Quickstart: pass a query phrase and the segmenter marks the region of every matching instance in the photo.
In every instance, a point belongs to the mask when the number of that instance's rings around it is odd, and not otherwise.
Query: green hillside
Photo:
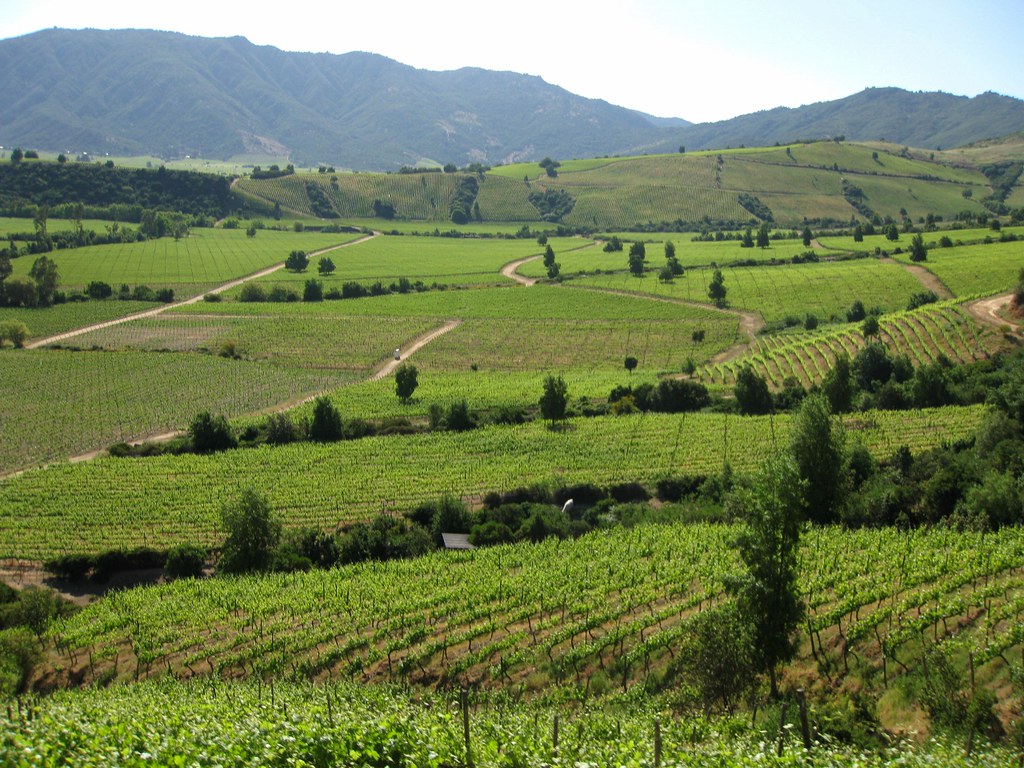
[[[293,175],[277,179],[240,179],[235,188],[240,194],[300,215],[364,219],[374,216],[374,200],[391,204],[395,220],[420,220],[438,225],[451,224],[452,199],[461,183],[476,184],[475,204],[482,222],[549,222],[589,230],[650,228],[665,225],[691,229],[707,224],[736,227],[766,219],[779,226],[796,227],[805,221],[846,224],[853,220],[940,217],[948,222],[964,212],[977,216],[987,212],[983,202],[993,191],[985,173],[959,159],[955,166],[887,144],[865,144],[827,141],[778,147],[662,155],[567,160],[556,167],[554,177],[534,162],[497,167],[482,175],[428,173],[406,174],[333,174]],[[568,194],[569,209],[549,216],[539,196]]]

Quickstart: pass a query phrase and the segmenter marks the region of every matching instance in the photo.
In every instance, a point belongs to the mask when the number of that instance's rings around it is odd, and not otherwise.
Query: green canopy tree
[[[751,632],[754,668],[769,676],[771,698],[778,698],[778,673],[780,665],[794,657],[796,650],[796,630],[803,615],[803,605],[798,588],[798,549],[804,510],[804,483],[791,456],[777,456],[766,463],[750,488],[738,488],[729,498],[729,505],[738,517],[746,521],[745,528],[736,539],[735,546],[745,571],[727,582],[727,590],[735,597],[738,615]]]

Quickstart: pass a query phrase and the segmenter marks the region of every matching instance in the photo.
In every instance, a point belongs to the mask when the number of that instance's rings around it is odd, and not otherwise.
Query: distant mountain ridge
[[[56,151],[226,158],[243,155],[286,155],[299,165],[326,163],[354,169],[392,170],[422,161],[493,164],[550,157],[565,158],[709,148],[762,145],[840,135],[852,140],[881,139],[922,147],[950,147],[1024,130],[1024,101],[994,94],[969,98],[940,93],[915,94],[895,88],[870,89],[841,100],[792,109],[782,108],[696,126],[678,118],[661,118],[573,94],[534,76],[469,68],[446,72],[422,71],[372,53],[289,53],[240,38],[205,38],[143,30],[49,30],[0,41],[0,144]]]

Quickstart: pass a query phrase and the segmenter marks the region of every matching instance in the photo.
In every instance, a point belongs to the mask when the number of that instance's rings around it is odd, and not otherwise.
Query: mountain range
[[[886,140],[922,148],[949,147],[1024,130],[1024,101],[990,92],[971,98],[943,93],[913,93],[895,88],[873,88],[837,101],[757,112],[717,123],[691,124],[680,118],[661,118],[570,93],[535,76],[470,68],[441,72],[420,70],[373,53],[295,53],[253,44],[241,37],[206,38],[146,30],[48,30],[0,41],[0,143],[4,145],[72,153],[154,155],[169,159],[189,155],[217,159],[277,156],[301,165],[329,164],[359,170],[392,170],[424,162],[467,164],[641,153],[767,145],[842,135],[851,140]]]

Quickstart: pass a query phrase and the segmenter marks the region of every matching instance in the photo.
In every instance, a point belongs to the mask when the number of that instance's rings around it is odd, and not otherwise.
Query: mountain
[[[671,151],[678,143],[694,149],[748,146],[765,146],[805,139],[831,138],[842,135],[851,140],[863,141],[884,140],[900,144],[929,149],[954,147],[1019,131],[1024,123],[1024,101],[993,93],[985,93],[972,98],[939,92],[913,93],[901,88],[871,88],[842,99],[794,108],[779,108],[745,115],[724,121],[688,126],[657,146],[661,151]]]
[[[911,93],[893,88],[870,89],[838,101],[759,112],[716,123],[692,125],[678,118],[661,118],[576,95],[533,76],[471,68],[445,72],[422,71],[372,53],[293,53],[251,43],[243,38],[205,38],[145,30],[49,30],[0,41],[0,144],[74,153],[151,154],[169,158],[190,155],[224,159],[241,155],[286,156],[299,165],[329,164],[347,168],[385,170],[424,161],[493,164],[550,157],[566,158],[708,148],[761,145],[840,135],[852,140],[880,139],[922,147],[955,146],[1024,129],[1024,101],[989,93],[971,99],[942,93]]]
[[[251,44],[243,38],[209,39],[162,32],[131,30],[108,31],[52,29],[0,42],[0,143],[45,149],[178,156],[188,154],[222,158],[242,154],[286,154],[299,164],[329,163],[359,169],[392,169],[427,158],[440,162],[506,162],[521,158],[585,156],[621,150],[651,141],[658,132],[645,117],[603,101],[581,98],[532,76],[470,68],[445,73],[419,70],[370,53],[328,54],[292,53]]]

